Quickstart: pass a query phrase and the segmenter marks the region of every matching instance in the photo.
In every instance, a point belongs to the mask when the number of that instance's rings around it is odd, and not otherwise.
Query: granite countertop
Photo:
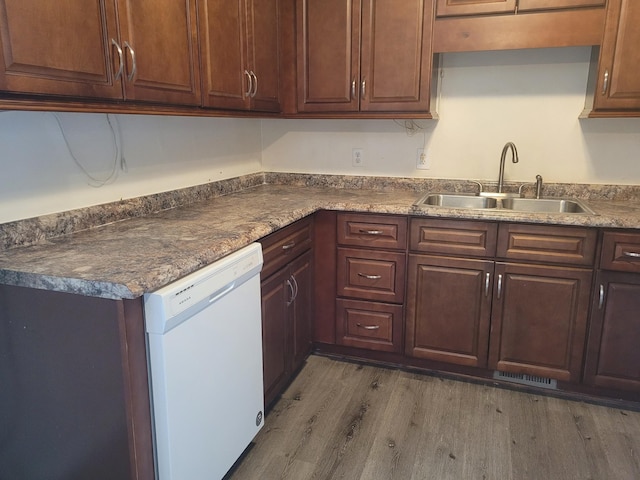
[[[180,278],[244,246],[321,209],[423,216],[617,228],[640,228],[640,206],[637,202],[602,200],[583,200],[597,215],[537,214],[433,207],[416,211],[411,205],[422,195],[411,190],[370,190],[359,188],[311,187],[298,185],[264,184],[187,205],[43,240],[33,245],[5,249],[0,252],[0,283],[114,299],[134,299]]]

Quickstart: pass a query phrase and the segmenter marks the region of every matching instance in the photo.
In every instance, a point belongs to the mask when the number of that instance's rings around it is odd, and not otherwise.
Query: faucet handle
[[[541,175],[539,174],[537,175],[536,176],[536,199],[540,199],[542,194],[543,183],[543,179]]]

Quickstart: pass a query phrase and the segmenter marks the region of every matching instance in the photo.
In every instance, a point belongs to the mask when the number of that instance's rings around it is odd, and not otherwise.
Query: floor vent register
[[[557,389],[557,381],[554,379],[524,374],[513,373],[497,371],[494,371],[493,379],[508,381],[514,383],[531,386],[540,387],[553,390]]]

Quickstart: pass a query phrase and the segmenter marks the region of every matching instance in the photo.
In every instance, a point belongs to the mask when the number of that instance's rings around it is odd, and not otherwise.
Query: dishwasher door
[[[261,311],[259,274],[262,263],[260,244],[254,244],[146,297],[145,311],[155,443],[156,477],[160,480],[210,480],[221,479],[242,453],[263,425],[263,396]]]

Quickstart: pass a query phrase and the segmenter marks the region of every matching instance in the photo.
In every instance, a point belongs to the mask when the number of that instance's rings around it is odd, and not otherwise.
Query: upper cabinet
[[[15,92],[109,98],[122,98],[121,76],[115,79],[119,70],[116,46],[120,44],[117,33],[115,6],[112,0],[70,0],[63,2],[44,2],[37,0],[0,0],[0,89]]]
[[[123,61],[124,69],[122,74],[125,100],[137,100],[186,105],[201,105],[200,86],[200,70],[198,57],[196,0],[118,0],[118,23],[120,27],[120,39],[119,46],[123,51]],[[120,50],[116,47],[118,58]]]
[[[433,17],[433,0],[404,0],[400,2],[392,0],[297,0],[297,112],[412,112],[425,117],[429,116],[432,57],[431,40],[431,28]]]
[[[200,99],[195,0],[142,0],[135,2],[127,0],[70,0],[63,2],[42,2],[35,0],[0,0],[0,89],[13,93],[73,96],[106,99],[122,99],[184,104],[200,104]]]
[[[275,112],[280,111],[279,89],[279,33],[278,0],[204,0],[200,2],[200,39],[203,69],[204,106],[228,109],[270,111]]]
[[[604,22],[606,0],[436,0],[436,18],[434,23],[433,48],[435,53],[535,48],[541,48],[600,45]]]
[[[476,15],[485,14],[513,13],[540,10],[547,10],[562,9],[584,7],[601,7],[606,4],[606,0],[437,0],[437,16]]]
[[[640,2],[632,0],[609,0],[605,26],[605,30],[599,60],[597,64],[597,75],[590,85],[591,95],[595,87],[595,94],[593,98],[593,110],[590,116],[640,116],[640,51],[638,47],[640,43]]]

